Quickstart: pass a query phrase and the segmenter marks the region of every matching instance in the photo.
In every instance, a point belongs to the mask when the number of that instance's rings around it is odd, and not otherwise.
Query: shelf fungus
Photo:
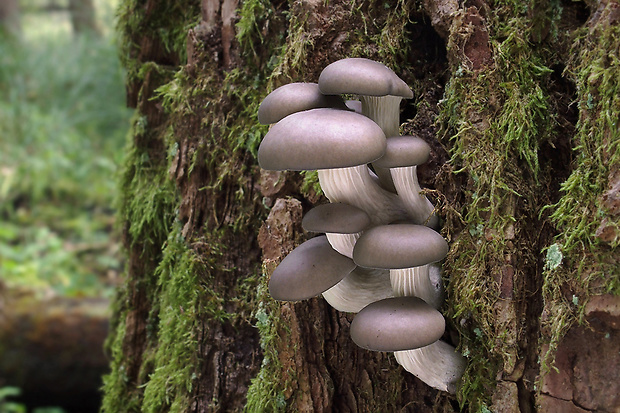
[[[449,344],[441,340],[446,322],[438,310],[442,303],[440,264],[448,252],[448,244],[436,230],[439,226],[433,205],[421,192],[415,168],[429,159],[430,147],[424,140],[413,136],[399,136],[401,100],[414,97],[406,83],[384,64],[361,58],[339,60],[327,66],[320,75],[317,83],[294,83],[282,86],[267,96],[259,109],[258,117],[261,123],[272,125],[258,149],[259,166],[268,170],[317,170],[321,188],[330,203],[312,208],[304,218],[301,226],[308,232],[325,233],[301,244],[286,257],[274,271],[269,282],[270,291],[274,299],[292,301],[307,299],[321,294],[329,304],[340,311],[357,313],[351,325],[351,337],[356,344],[369,350],[394,352],[397,361],[407,370],[431,386],[452,393],[465,368],[465,359]]]

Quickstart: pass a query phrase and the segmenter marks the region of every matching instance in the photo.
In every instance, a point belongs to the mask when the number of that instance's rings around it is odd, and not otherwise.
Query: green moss
[[[177,202],[177,194],[173,184],[167,175],[167,171],[162,168],[161,160],[151,160],[148,153],[136,147],[131,147],[129,151],[128,159],[124,162],[127,166],[123,174],[123,182],[121,183],[123,198],[120,203],[120,214],[123,218],[123,222],[128,226],[127,230],[133,242],[139,241],[143,243],[157,244],[167,237],[174,218],[173,212]],[[142,117],[134,120],[134,124],[140,123]],[[134,125],[134,130],[138,129]]]
[[[263,359],[260,371],[257,376],[253,378],[247,394],[247,400],[244,411],[249,412],[284,412],[287,404],[284,391],[291,385],[283,377],[282,366],[279,360],[278,351],[280,344],[280,333],[288,328],[282,322],[280,315],[280,305],[269,296],[267,282],[268,278],[265,273],[261,278],[263,280],[257,289],[256,297],[258,305],[253,316],[256,321],[256,326],[260,335],[260,345],[263,352]]]
[[[536,262],[537,251],[530,245],[515,245],[526,224],[535,217],[538,184],[541,171],[538,159],[541,145],[552,136],[555,125],[548,89],[550,69],[544,64],[550,54],[544,45],[532,43],[533,22],[527,18],[529,4],[508,2],[504,5],[497,3],[488,19],[489,46],[493,56],[492,65],[475,72],[464,66],[454,68],[440,106],[440,134],[451,151],[451,164],[457,174],[464,174],[467,180],[462,213],[464,228],[454,240],[445,267],[449,280],[448,315],[452,318],[461,334],[460,350],[468,357],[469,363],[458,391],[459,400],[474,412],[489,407],[497,373],[503,369],[510,370],[515,367],[517,331],[509,327],[510,314],[501,314],[499,281],[508,256],[520,264],[514,267],[514,280],[525,277],[526,263]],[[461,45],[459,33],[452,33],[449,49],[458,56]],[[446,228],[450,233],[459,229]]]
[[[143,44],[147,44],[154,48],[161,48],[161,60],[168,60],[167,64],[172,66],[183,64],[186,59],[186,42],[188,29],[196,25],[200,20],[200,2],[191,0],[177,2],[173,1],[152,3],[146,3],[140,0],[125,0],[120,3],[118,10],[118,24],[117,29],[120,34],[121,61],[127,70],[127,83],[132,84],[144,79],[141,75],[141,69],[144,62],[141,56]],[[147,43],[142,42],[143,37],[152,40]],[[145,54],[152,54],[154,50],[146,50]]]
[[[119,320],[115,327],[115,332],[110,335],[106,344],[110,354],[112,371],[111,373],[103,377],[103,388],[105,395],[102,401],[101,412],[116,412],[120,411],[133,412],[140,412],[141,394],[129,389],[129,379],[127,375],[124,360],[125,355],[122,350],[122,346],[125,335],[125,313]],[[115,315],[117,314],[115,309]]]
[[[178,197],[175,189],[167,174],[167,161],[165,156],[154,157],[137,141],[158,142],[159,138],[150,129],[145,117],[138,112],[133,119],[127,153],[121,177],[118,213],[120,224],[126,236],[126,247],[139,256],[150,256],[152,260],[143,260],[141,271],[147,271],[158,257],[161,246],[168,236],[174,220],[174,211],[178,203]],[[135,274],[137,279],[131,280],[119,290],[115,299],[113,317],[111,321],[111,332],[106,342],[106,348],[111,356],[111,373],[104,378],[104,389],[105,395],[101,410],[106,412],[129,411],[139,411],[142,398],[142,389],[135,389],[126,372],[127,367],[136,360],[128,360],[123,348],[126,326],[125,321],[129,311],[128,302],[131,298],[127,292],[129,288],[146,289],[149,296],[156,290],[156,277],[141,278],[145,274]],[[130,287],[130,282],[137,282],[138,286]]]
[[[224,320],[230,316],[223,309],[222,301],[211,288],[212,280],[211,276],[219,251],[213,250],[203,255],[199,256],[189,249],[180,234],[180,226],[176,225],[169,237],[163,252],[163,257],[156,271],[157,280],[158,314],[159,323],[157,348],[146,358],[151,358],[152,372],[144,388],[143,412],[188,412],[193,382],[199,373],[198,344],[197,333],[200,329],[201,319],[213,319]],[[208,245],[217,246],[216,242]]]
[[[407,62],[407,58],[411,45],[407,35],[407,26],[410,20],[413,4],[406,1],[398,0],[392,3],[379,1],[361,2],[351,2],[351,17],[361,19],[362,25],[350,35],[351,50],[346,57],[371,57],[381,62],[391,68],[397,73],[403,74],[406,67],[402,62]]]
[[[558,230],[558,235],[550,247],[560,251],[563,259],[559,265],[547,265],[544,272],[543,296],[545,303],[544,327],[550,332],[546,338],[548,350],[542,357],[541,379],[551,368],[557,346],[568,329],[575,321],[581,318],[589,296],[609,292],[620,295],[620,263],[618,257],[619,236],[606,243],[595,236],[601,224],[620,229],[620,217],[611,213],[602,203],[602,195],[607,191],[613,167],[620,164],[620,130],[618,123],[620,108],[620,28],[607,22],[612,5],[601,12],[599,23],[590,28],[584,28],[576,36],[572,51],[572,59],[569,70],[577,86],[577,99],[579,118],[573,142],[575,153],[574,170],[562,186],[562,197],[558,203],[549,207],[551,214],[550,218]],[[573,293],[574,300],[562,293],[566,287]]]

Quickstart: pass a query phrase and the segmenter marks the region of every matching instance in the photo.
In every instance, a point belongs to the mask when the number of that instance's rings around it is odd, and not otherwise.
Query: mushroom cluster
[[[464,359],[451,345],[440,340],[445,331],[445,320],[438,310],[442,302],[441,278],[438,264],[448,253],[448,244],[436,230],[438,224],[433,205],[421,192],[415,166],[427,161],[431,149],[422,139],[411,136],[399,136],[401,99],[414,97],[411,88],[384,64],[361,58],[348,58],[330,64],[322,71],[318,83],[291,83],[278,88],[264,99],[258,111],[259,122],[272,125],[259,147],[258,158],[260,167],[267,170],[318,170],[319,183],[330,203],[315,207],[304,216],[302,226],[306,231],[326,234],[307,240],[285,257],[273,273],[269,282],[270,293],[277,300],[293,301],[307,299],[321,294],[331,306],[340,311],[357,313],[351,325],[351,337],[357,345],[368,350],[394,352],[397,361],[407,370],[434,388],[452,392],[464,369]],[[344,101],[343,95],[359,96],[359,100]]]

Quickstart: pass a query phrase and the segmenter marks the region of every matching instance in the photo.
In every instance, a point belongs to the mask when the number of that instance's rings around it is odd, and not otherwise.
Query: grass
[[[120,161],[131,114],[125,106],[123,77],[114,40],[109,36],[74,36],[60,24],[49,28],[44,15],[26,14],[22,21],[23,32],[18,39],[0,38],[0,191],[0,272],[3,282],[9,286],[48,289],[67,295],[98,295],[102,293],[101,280],[121,270],[116,243],[112,236],[117,167]]]

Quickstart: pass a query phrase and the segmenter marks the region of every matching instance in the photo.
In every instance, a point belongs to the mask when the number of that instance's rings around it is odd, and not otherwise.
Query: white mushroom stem
[[[438,266],[434,265],[423,265],[423,266],[401,269],[394,269],[390,270],[390,279],[394,294],[394,296],[417,296],[436,309],[440,309],[443,298],[443,293],[441,283],[441,276]]]
[[[430,227],[436,227],[438,219],[436,215],[433,215],[434,207],[430,201],[425,196],[420,194],[421,190],[417,176],[416,166],[408,167],[390,168],[390,170],[394,185],[397,193],[402,200],[407,211],[414,223],[421,225],[426,225]]]
[[[399,135],[400,121],[400,107],[401,97],[388,95],[389,96],[360,96],[362,107],[362,114],[368,117],[381,127],[386,137]],[[374,166],[375,171],[382,186],[389,191],[395,192],[396,190],[388,169]]]
[[[432,344],[418,349],[411,350],[399,351],[394,353],[396,360],[406,370],[411,373],[430,386],[434,388],[452,393],[456,392],[456,384],[464,372],[466,362],[464,357],[456,351],[454,347],[443,341],[440,340]]]
[[[371,303],[387,298],[393,297],[392,287],[391,287],[387,270],[360,268],[362,267],[358,267],[337,284],[323,293],[323,296],[330,305],[339,311],[356,313]]]
[[[384,132],[386,136],[395,136],[399,135],[400,119],[400,103],[402,99],[401,97],[388,95],[389,96],[359,96],[362,103],[362,114],[369,118],[379,125]]]
[[[327,238],[332,248],[341,254],[349,258],[353,259],[353,251],[355,244],[361,233],[349,234],[326,233]]]
[[[319,182],[324,193],[331,202],[341,202],[358,207],[367,213],[374,225],[383,225],[393,221],[406,220],[408,215],[402,202],[397,195],[389,192],[378,186],[370,175],[370,172],[366,164],[349,168],[327,169],[318,170]]]

